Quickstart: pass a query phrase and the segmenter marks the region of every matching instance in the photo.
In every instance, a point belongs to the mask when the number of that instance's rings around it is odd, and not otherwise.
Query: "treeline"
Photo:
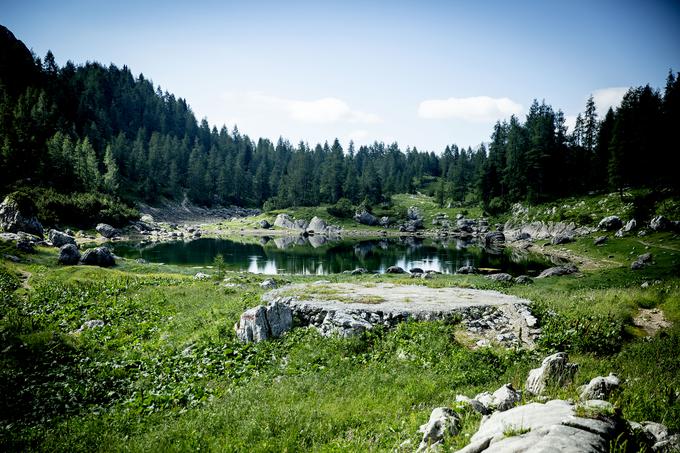
[[[263,138],[255,141],[237,130],[211,128],[205,119],[198,122],[186,101],[155,87],[142,74],[135,78],[127,67],[103,66],[97,63],[57,66],[51,51],[42,59],[36,57],[4,27],[0,32],[0,192],[4,193],[23,187],[50,187],[60,193],[92,193],[129,201],[156,202],[164,198],[190,201],[202,205],[235,205],[273,208],[337,203],[343,197],[354,203],[378,204],[396,193],[426,190],[436,194],[441,203],[483,203],[487,209],[501,209],[516,200],[542,200],[593,190],[630,186],[677,186],[678,141],[674,129],[679,123],[680,80],[671,73],[663,94],[647,86],[629,90],[619,108],[599,120],[591,97],[573,132],[567,133],[563,114],[544,103],[534,101],[524,122],[515,117],[495,125],[488,147],[461,149],[452,144],[441,155],[381,143],[355,148],[351,142],[344,150],[338,141],[310,146],[305,142],[293,145],[281,138],[275,143]]]

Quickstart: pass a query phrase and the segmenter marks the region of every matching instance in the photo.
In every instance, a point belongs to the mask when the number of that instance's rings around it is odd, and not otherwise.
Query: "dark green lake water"
[[[216,255],[222,254],[228,269],[268,274],[331,274],[362,267],[372,272],[383,272],[390,266],[396,265],[408,270],[414,267],[446,273],[455,273],[458,268],[469,264],[479,268],[495,268],[514,275],[526,274],[533,275],[551,265],[545,259],[536,255],[514,254],[507,250],[500,254],[492,254],[478,247],[467,245],[457,240],[443,241],[414,238],[325,241],[325,238],[280,237],[272,239],[266,238],[254,239],[255,243],[220,239],[204,238],[185,242],[181,241],[158,243],[115,243],[114,254],[131,259],[143,258],[149,262],[192,266],[211,265]]]

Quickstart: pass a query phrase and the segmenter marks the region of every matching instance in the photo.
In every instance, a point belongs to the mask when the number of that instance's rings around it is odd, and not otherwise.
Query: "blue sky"
[[[378,140],[440,152],[446,144],[475,145],[488,140],[493,123],[514,113],[522,117],[535,97],[563,110],[571,122],[592,92],[601,108],[617,103],[626,87],[647,84],[662,88],[669,67],[680,70],[680,1],[630,1],[512,2],[503,1],[379,2],[375,1],[309,2],[193,2],[1,1],[0,21],[40,56],[51,48],[59,63],[92,61],[128,65],[135,74],[142,73],[160,87],[188,100],[197,117],[218,126],[237,124],[241,132],[256,138],[262,136],[314,143],[339,137],[344,145],[352,138],[358,145]]]

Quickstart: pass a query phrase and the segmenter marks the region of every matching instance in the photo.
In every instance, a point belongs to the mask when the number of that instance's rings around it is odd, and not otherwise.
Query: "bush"
[[[491,215],[497,215],[502,213],[506,211],[508,207],[505,201],[501,197],[497,197],[492,199],[487,203],[485,205],[483,209]]]
[[[350,200],[346,198],[340,198],[336,204],[327,208],[327,212],[331,215],[337,218],[352,218],[354,212],[354,208]]]

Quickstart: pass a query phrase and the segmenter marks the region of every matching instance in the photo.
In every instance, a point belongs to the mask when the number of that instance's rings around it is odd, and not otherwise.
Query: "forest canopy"
[[[275,143],[266,138],[253,139],[236,129],[210,127],[207,119],[197,120],[186,101],[162,90],[141,74],[135,77],[128,68],[94,63],[57,65],[51,51],[42,59],[34,55],[3,26],[0,35],[0,192],[4,193],[23,188],[48,187],[59,193],[97,194],[131,204],[137,201],[153,203],[166,199],[187,200],[203,206],[232,205],[274,208],[334,204],[344,197],[354,203],[376,204],[389,199],[392,194],[418,191],[427,185],[441,203],[482,203],[487,210],[502,210],[514,201],[540,201],[597,190],[620,190],[625,187],[679,187],[677,127],[680,123],[680,75],[670,71],[663,91],[647,86],[630,88],[619,107],[598,118],[592,96],[570,132],[566,128],[564,114],[543,101],[534,100],[525,118],[514,117],[494,125],[488,144],[466,149],[452,144],[438,153],[400,148],[397,143],[356,147],[351,142],[344,147],[337,139],[321,144],[291,143],[280,137]]]

